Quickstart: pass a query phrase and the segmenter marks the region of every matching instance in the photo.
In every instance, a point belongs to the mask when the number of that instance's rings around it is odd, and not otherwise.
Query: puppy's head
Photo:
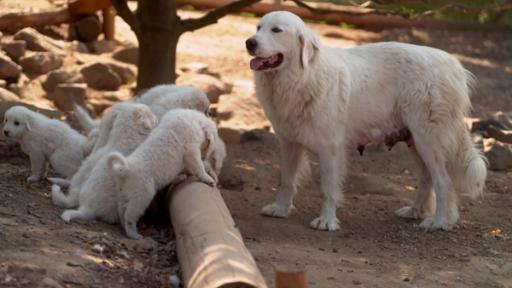
[[[320,46],[320,42],[313,32],[307,28],[302,20],[294,14],[284,11],[275,11],[267,14],[263,17],[258,25],[256,33],[246,41],[246,49],[251,56],[255,56],[250,63],[251,69],[257,71],[271,71],[279,69],[284,66],[296,63],[301,65],[302,68],[306,68]]]
[[[21,139],[26,132],[31,130],[33,125],[33,112],[26,108],[22,106],[15,106],[8,109],[5,113],[4,118],[4,122],[3,133],[5,137],[15,140]]]
[[[158,121],[157,117],[155,116],[147,105],[141,104],[136,104],[134,108],[131,115],[132,119],[139,134],[145,135],[149,134],[152,130],[157,125]]]

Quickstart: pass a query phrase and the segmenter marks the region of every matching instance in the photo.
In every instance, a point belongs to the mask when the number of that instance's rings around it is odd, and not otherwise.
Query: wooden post
[[[115,22],[116,12],[111,5],[106,8],[102,9],[103,21],[103,32],[106,40],[114,40],[115,36]]]
[[[178,258],[182,271],[184,287],[191,288],[246,287],[251,288],[266,288],[267,286],[252,256],[243,243],[242,237],[227,208],[218,189],[196,182],[184,182],[168,192],[167,196],[170,216],[176,240]]]

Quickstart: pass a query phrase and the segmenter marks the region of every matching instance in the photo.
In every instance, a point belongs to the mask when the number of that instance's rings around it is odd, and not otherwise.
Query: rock
[[[8,57],[0,52],[0,79],[16,79],[20,76],[22,68]]]
[[[127,48],[122,48],[113,53],[112,56],[115,60],[126,63],[136,65],[138,64],[138,55],[139,51],[138,47],[125,47]]]
[[[108,40],[102,40],[98,41],[94,41],[87,43],[88,50],[94,53],[100,54],[107,53],[114,51],[117,45],[116,42]]]
[[[88,53],[90,52],[85,43],[75,40],[71,42],[71,49],[72,49],[80,53]]]
[[[218,130],[218,134],[221,139],[227,144],[240,144],[241,135],[241,131],[236,130],[224,127],[219,127]]]
[[[10,84],[9,84],[7,88],[8,88],[8,90],[15,94],[19,96],[22,94],[22,90],[20,86],[16,83],[12,83]]]
[[[220,96],[224,94],[228,94],[231,93],[233,86],[232,84],[226,83],[210,75],[202,74],[198,74],[186,73],[177,78],[177,84],[184,86],[188,85],[197,87],[201,89],[207,96],[211,104],[212,103],[217,103]]]
[[[49,277],[45,277],[41,282],[41,285],[37,287],[54,288],[62,288],[63,286],[58,283],[55,279]]]
[[[117,90],[122,83],[122,80],[118,74],[111,69],[109,65],[103,63],[97,62],[83,67],[80,71],[84,78],[88,86],[95,89],[104,90]]]
[[[80,73],[76,71],[70,71],[59,69],[61,70],[54,70],[48,73],[46,80],[42,84],[43,89],[48,92],[52,92],[59,84],[66,83],[84,83],[84,79]]]
[[[0,100],[1,102],[16,101],[20,101],[19,97],[15,94],[8,90],[3,88],[0,88]]]
[[[512,145],[500,142],[493,139],[484,139],[484,154],[487,158],[489,162],[489,169],[499,171],[508,169],[512,167]]]
[[[252,131],[247,131],[242,133],[240,137],[240,143],[243,144],[249,142],[254,142],[261,141],[261,138],[255,130],[250,130]]]
[[[199,62],[193,62],[186,64],[180,68],[180,72],[184,73],[203,74],[209,75],[214,77],[220,80],[222,78],[221,77],[220,73],[216,72],[210,71],[207,64]]]
[[[499,111],[495,113],[492,118],[497,121],[502,125],[508,130],[512,130],[512,121],[509,116],[502,112],[503,111]]]
[[[25,40],[27,49],[34,51],[45,52],[50,52],[62,55],[65,53],[62,50],[65,45],[60,43],[57,41],[40,33],[33,28],[27,27],[17,32],[14,36],[14,40]]]
[[[6,88],[7,86],[7,82],[5,80],[1,79],[0,80],[0,87],[2,88]]]
[[[76,36],[78,40],[85,42],[90,42],[96,40],[102,31],[102,26],[97,16],[95,15],[91,15],[86,17],[85,17],[78,21],[73,24],[75,28],[76,32]]]
[[[57,54],[50,52],[34,52],[29,55],[22,57],[19,62],[25,72],[37,75],[44,74],[52,70],[58,69],[62,66],[63,62],[62,57]]]
[[[81,106],[85,106],[85,100],[87,97],[87,88],[86,84],[82,83],[64,83],[62,84],[58,84],[54,91],[47,94],[47,98],[53,101],[53,102],[58,109],[64,111],[73,111],[73,103],[76,103]]]
[[[136,72],[135,68],[131,65],[119,63],[110,62],[108,63],[104,63],[106,64],[120,77],[124,85],[132,82],[135,81],[136,77]]]
[[[2,43],[2,48],[6,53],[12,60],[17,61],[23,56],[25,55],[26,49],[26,42],[22,40],[14,40],[6,43]]]

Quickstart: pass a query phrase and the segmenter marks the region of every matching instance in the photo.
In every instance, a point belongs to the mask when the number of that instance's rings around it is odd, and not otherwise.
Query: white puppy
[[[281,189],[273,203],[263,208],[262,213],[269,216],[286,217],[290,210],[297,187],[298,176],[304,163],[306,149],[319,155],[321,179],[320,188],[325,196],[320,215],[310,223],[311,227],[322,230],[339,230],[336,208],[341,197],[342,185],[346,172],[346,151],[358,147],[361,152],[368,142],[384,142],[390,146],[402,140],[407,142],[421,172],[417,195],[413,205],[397,210],[398,216],[410,218],[424,218],[420,226],[428,230],[449,229],[458,221],[457,196],[455,191],[464,192],[476,197],[483,193],[487,170],[484,157],[474,148],[463,120],[471,108],[469,96],[472,76],[456,58],[443,51],[428,47],[390,42],[364,45],[348,49],[325,48],[314,33],[308,29],[300,18],[290,12],[271,12],[261,19],[256,34],[246,41],[247,52],[255,57],[250,64],[255,73],[256,94],[280,141],[282,158],[281,167]],[[435,208],[429,205],[433,198],[432,187],[435,192]]]
[[[144,92],[140,97],[135,99],[136,102],[148,105],[156,116],[160,119],[168,111],[172,109],[177,109],[179,108],[196,110],[207,114],[210,103],[205,93],[196,87],[188,86],[179,87],[174,85],[158,85]]]
[[[221,172],[223,163],[227,155],[226,148],[225,144],[219,136],[214,139],[214,143],[212,143],[212,151],[209,157],[204,160],[205,171],[206,170],[208,174],[214,178],[215,182],[218,182],[218,178]]]
[[[118,213],[127,236],[134,239],[139,239],[143,237],[137,232],[137,222],[147,208],[157,191],[169,184],[181,173],[185,171],[201,181],[210,185],[216,185],[215,180],[207,174],[202,160],[201,149],[206,143],[205,152],[205,159],[211,156],[212,144],[217,136],[215,124],[202,113],[192,110],[176,109],[167,112],[147,139],[131,154],[126,158],[120,153],[111,153],[107,158],[108,167],[115,176],[119,193],[118,198]]]
[[[85,212],[92,210],[84,204],[85,199],[101,199],[101,196],[97,196],[98,193],[108,195],[108,191],[112,190],[113,181],[109,178],[109,174],[104,171],[105,167],[105,155],[111,151],[118,151],[126,155],[132,152],[145,139],[157,122],[156,118],[146,105],[130,103],[119,103],[114,105],[104,118],[111,119],[110,114],[115,114],[115,119],[112,124],[112,129],[109,134],[106,145],[100,148],[86,159],[77,172],[71,179],[67,195],[63,193],[58,185],[52,185],[52,199],[55,205],[67,208],[76,207],[80,202],[80,208],[81,212],[76,215],[90,215]],[[62,180],[57,178],[52,178],[51,181],[62,186]],[[72,213],[68,211],[65,218],[66,222],[70,220]]]
[[[61,121],[50,118],[21,106],[14,106],[7,110],[4,117],[4,123],[3,134],[7,137],[19,143],[22,149],[30,158],[32,174],[26,180],[30,182],[38,181],[45,176],[46,170],[46,163],[49,162],[52,168],[59,174],[65,177],[70,177],[75,173],[85,157],[87,146],[87,138],[73,129],[67,124]]]

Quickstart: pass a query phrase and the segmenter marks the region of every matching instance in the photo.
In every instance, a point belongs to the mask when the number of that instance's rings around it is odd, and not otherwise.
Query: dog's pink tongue
[[[250,68],[253,70],[257,70],[263,66],[264,64],[264,60],[266,59],[257,57],[252,59],[251,58],[250,64]]]

